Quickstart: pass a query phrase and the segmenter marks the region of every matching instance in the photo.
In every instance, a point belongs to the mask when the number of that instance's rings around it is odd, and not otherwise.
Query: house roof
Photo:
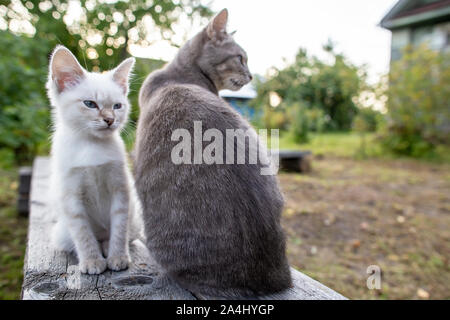
[[[235,98],[248,99],[252,99],[256,98],[257,94],[257,93],[252,84],[250,83],[241,88],[239,91],[224,90],[220,91],[219,95],[224,98]]]
[[[394,6],[386,15],[382,20],[380,24],[383,27],[390,30],[413,25],[428,23],[435,21],[450,21],[450,0],[399,0]]]

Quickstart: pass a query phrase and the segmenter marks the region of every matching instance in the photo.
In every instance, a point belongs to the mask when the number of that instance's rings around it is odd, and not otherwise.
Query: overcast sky
[[[216,11],[226,7],[230,10],[229,31],[238,30],[234,37],[249,54],[249,62],[252,72],[264,75],[271,66],[283,67],[283,58],[292,61],[299,48],[304,47],[312,54],[321,54],[322,46],[330,37],[337,45],[337,50],[344,53],[353,62],[357,64],[368,63],[372,81],[378,78],[379,74],[387,72],[389,66],[391,33],[377,26],[381,19],[397,1],[393,0],[214,0],[212,8]]]

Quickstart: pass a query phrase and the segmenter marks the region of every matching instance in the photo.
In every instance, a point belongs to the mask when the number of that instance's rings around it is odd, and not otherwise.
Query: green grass
[[[310,140],[306,143],[296,143],[289,132],[280,132],[280,149],[297,150],[307,150],[312,151],[315,156],[328,156],[359,159],[371,158],[388,159],[397,159],[401,158],[413,160],[413,158],[402,157],[388,152],[383,149],[378,141],[376,133],[366,133],[363,138],[360,133],[350,132],[314,133],[310,133]],[[415,160],[441,163],[450,163],[450,147],[440,146],[433,153],[425,154],[420,158],[415,158]]]
[[[317,155],[328,155],[340,157],[353,157],[358,154],[358,153],[361,148],[361,138],[358,134],[352,133],[334,133],[312,134],[310,136],[309,142],[305,143],[296,143],[289,133],[282,133],[280,136],[280,149],[295,149],[310,150]],[[365,138],[369,142],[375,138],[373,134]]]
[[[26,242],[28,220],[17,216],[16,207],[16,201],[18,174],[16,167],[11,167],[6,170],[0,169],[0,300],[7,299],[19,299],[22,280],[22,272]],[[356,133],[333,133],[311,134],[309,142],[301,144],[295,143],[293,138],[287,132],[280,132],[280,149],[309,150],[316,156],[334,157],[346,159],[362,159],[361,136]],[[396,159],[395,155],[384,153],[376,140],[376,134],[366,134],[366,143],[365,154],[367,158],[388,159]],[[421,161],[425,160],[429,161],[450,163],[450,147],[440,147],[435,154],[426,155]],[[392,178],[388,175],[394,170],[397,175],[401,173],[396,169],[388,170],[380,160],[380,173],[376,175],[380,181],[390,182]],[[442,265],[443,259],[439,256],[434,256],[430,261],[430,268]],[[127,146],[131,146],[134,138],[132,129],[130,133],[126,135]],[[298,237],[293,240],[295,245],[302,246],[304,241]],[[329,167],[324,167],[319,171],[325,176]],[[450,182],[450,175],[442,175],[445,180]],[[301,176],[302,181],[309,178],[308,176]],[[366,162],[356,162],[362,165]]]
[[[23,277],[23,265],[26,241],[28,219],[18,217],[16,210],[17,178],[17,169],[14,168],[8,171],[0,170],[0,300],[11,299],[19,299],[21,286]]]

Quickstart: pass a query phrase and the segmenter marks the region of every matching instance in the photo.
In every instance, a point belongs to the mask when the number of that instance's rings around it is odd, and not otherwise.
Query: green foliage
[[[315,108],[311,109],[306,109],[305,112],[305,116],[307,117],[308,121],[308,127],[310,131],[315,132],[321,132],[325,129],[328,118],[323,110]]]
[[[182,1],[175,2],[163,0],[143,1],[138,0],[120,1],[82,0],[71,1],[45,0],[14,1],[0,0],[0,22],[6,22],[8,29],[0,32],[0,119],[0,166],[10,166],[14,163],[29,162],[40,149],[48,150],[49,144],[49,137],[50,114],[47,99],[45,95],[45,85],[48,67],[48,57],[56,44],[62,44],[72,51],[84,67],[92,71],[108,70],[114,67],[129,55],[130,46],[137,45],[144,47],[152,44],[148,37],[146,26],[151,25],[151,37],[160,40],[165,40],[175,46],[181,43],[175,43],[173,27],[182,14],[187,15],[191,21],[196,21],[210,15],[211,11],[198,0]],[[124,137],[128,146],[132,145],[135,123],[138,117],[138,94],[141,83],[149,73],[163,65],[164,61],[147,59],[137,59],[134,76],[131,84],[130,101],[133,106],[130,123],[125,130]],[[79,17],[69,14],[80,11]]]
[[[145,47],[152,43],[148,39],[148,25],[153,26],[149,33],[156,32],[152,36],[178,46],[173,40],[174,33],[172,29],[174,23],[178,21],[181,14],[185,14],[192,20],[211,15],[211,11],[198,0],[178,1],[155,0],[151,1],[133,0],[104,1],[100,0],[77,0],[73,1],[47,0],[12,1],[0,0],[0,5],[4,6],[6,13],[2,18],[12,25],[29,23],[35,31],[35,39],[49,41],[48,54],[56,44],[63,44],[74,53],[82,64],[89,69],[108,70],[127,57],[130,46],[137,45]],[[13,32],[26,32],[18,28],[14,28]],[[82,12],[79,17],[72,15],[78,11]]]
[[[277,109],[275,109],[269,106],[266,106],[264,110],[265,110],[262,117],[263,121],[263,128],[272,129],[286,129],[288,126],[288,121],[289,123],[285,110]]]
[[[275,75],[266,81],[257,83],[258,97],[254,102],[255,106],[268,104],[271,93],[275,92],[282,100],[286,107],[299,103],[308,110],[320,110],[323,115],[320,121],[320,129],[329,130],[351,130],[352,121],[358,111],[358,98],[363,91],[367,89],[366,80],[366,72],[364,68],[353,65],[342,55],[335,52],[331,43],[324,47],[332,63],[326,62],[314,57],[309,56],[305,50],[301,49],[298,53],[294,63],[281,70],[275,70]]]
[[[385,94],[388,96],[388,117],[386,125],[382,128],[382,140],[385,147],[396,153],[410,156],[421,157],[433,152],[440,145],[450,145],[450,110],[449,106],[450,96],[450,54],[434,52],[425,46],[414,48],[406,48],[402,59],[392,64],[389,82],[389,86]]]
[[[289,107],[289,110],[291,114],[291,121],[290,132],[292,135],[294,142],[299,143],[305,143],[309,141],[309,120],[306,114],[306,108],[298,103],[297,103]]]
[[[299,143],[305,143],[309,141],[309,132],[322,132],[326,122],[326,118],[323,111],[315,108],[311,109],[306,106],[299,103],[294,103],[287,106],[283,106],[288,112],[290,121],[289,132],[292,136],[294,142]]]
[[[294,138],[290,132],[280,131],[280,149],[303,150],[310,150],[316,156],[324,156],[344,158],[360,158],[361,138],[360,134],[353,132],[330,132],[318,133],[310,132],[308,135],[309,138],[307,142],[296,142]],[[368,156],[373,157],[380,157],[384,155],[376,141],[376,135],[373,133],[367,133],[365,138],[367,143],[366,151]]]
[[[44,84],[46,80],[46,69],[41,68],[46,62],[45,46],[31,38],[15,36],[7,32],[0,32],[0,83],[2,83],[0,98],[0,166],[8,166],[15,162],[20,164],[31,160],[32,155],[36,153],[40,145],[46,142],[49,123],[49,110],[45,98]]]
[[[382,123],[384,121],[384,117],[382,113],[378,111],[371,108],[360,108],[358,114],[354,119],[352,127],[354,131],[355,130],[359,132],[376,132],[378,128]]]

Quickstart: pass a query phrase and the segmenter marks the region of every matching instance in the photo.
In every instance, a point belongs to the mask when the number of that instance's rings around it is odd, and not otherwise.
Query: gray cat
[[[268,294],[280,291],[292,286],[290,271],[285,254],[285,239],[280,223],[283,201],[276,176],[260,174],[263,163],[238,165],[217,164],[173,164],[171,153],[177,142],[171,140],[174,130],[181,128],[188,130],[193,137],[194,121],[201,121],[203,130],[216,129],[225,135],[226,129],[237,129],[250,130],[249,143],[257,141],[257,135],[248,123],[223,100],[218,95],[218,90],[226,89],[237,90],[252,80],[247,64],[247,55],[226,31],[228,12],[223,9],[206,28],[181,48],[174,61],[161,70],[153,73],[147,78],[140,91],[140,103],[141,113],[137,131],[135,170],[136,185],[142,204],[148,246],[152,254],[168,275],[186,289],[208,295],[228,297],[243,297]],[[204,141],[187,152],[194,154],[196,148],[208,145]],[[235,143],[233,157],[239,148]],[[225,157],[231,152],[227,149],[223,151]]]

